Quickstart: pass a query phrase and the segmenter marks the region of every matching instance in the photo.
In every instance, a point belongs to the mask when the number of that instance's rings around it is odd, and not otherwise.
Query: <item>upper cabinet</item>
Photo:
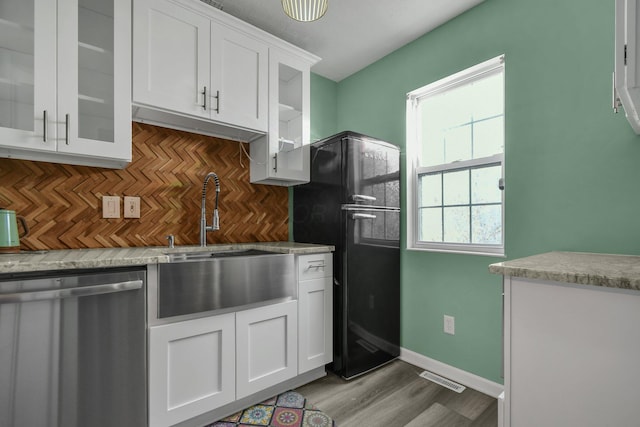
[[[267,131],[268,110],[267,106],[268,96],[268,46],[264,43],[236,31],[224,25],[219,25],[212,23],[211,47],[212,51],[211,64],[211,119],[263,132]]]
[[[63,163],[121,168],[131,161],[130,85],[131,2],[126,0],[5,0],[0,6],[0,156]]]
[[[254,138],[267,132],[268,106],[268,45],[259,39],[237,30],[220,20],[225,14],[198,1],[136,0],[134,4],[133,71],[133,118],[137,120],[244,141]]]
[[[201,15],[171,1],[163,0],[134,0],[133,50],[133,101],[137,104],[148,105],[193,116],[208,117],[210,113],[210,103],[205,95],[210,87],[210,20]]]
[[[319,58],[198,0],[134,0],[133,56],[133,120],[250,143],[251,182],[286,186],[309,181],[309,118],[310,68]]]
[[[251,182],[257,183],[288,186],[308,182],[309,178],[310,109],[310,66],[318,60],[311,57],[301,57],[273,47],[270,51],[269,65],[269,108],[270,114],[268,135],[251,142]]]
[[[616,0],[615,60],[614,85],[615,89],[614,109],[620,101],[624,109],[628,120],[636,133],[640,134],[640,31],[638,27],[640,23],[640,0]]]

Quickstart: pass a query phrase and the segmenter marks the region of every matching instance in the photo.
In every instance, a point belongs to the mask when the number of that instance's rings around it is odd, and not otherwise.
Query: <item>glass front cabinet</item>
[[[131,0],[7,0],[0,1],[0,156],[52,162],[112,167],[124,167],[131,159],[130,55]]]
[[[309,54],[305,57],[298,53],[292,54],[282,49],[271,48],[269,54],[269,131],[267,135],[251,142],[251,182],[256,183],[287,186],[309,182],[310,106],[310,67],[320,59]]]

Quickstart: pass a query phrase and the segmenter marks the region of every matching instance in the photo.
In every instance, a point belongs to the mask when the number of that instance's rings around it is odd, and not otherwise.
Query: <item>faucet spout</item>
[[[205,247],[206,245],[206,233],[209,231],[214,231],[219,230],[219,222],[218,203],[220,188],[218,176],[213,172],[209,172],[206,176],[203,183],[201,207],[200,232],[200,246]],[[216,195],[212,221],[212,225],[207,225],[206,214],[206,197],[207,185],[210,179],[214,178]]]

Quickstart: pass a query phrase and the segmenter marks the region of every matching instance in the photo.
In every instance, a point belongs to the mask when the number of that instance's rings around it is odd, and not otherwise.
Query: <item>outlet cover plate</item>
[[[455,335],[455,320],[454,316],[444,315],[444,332],[451,335]]]
[[[140,197],[126,196],[124,198],[124,218],[140,218]]]

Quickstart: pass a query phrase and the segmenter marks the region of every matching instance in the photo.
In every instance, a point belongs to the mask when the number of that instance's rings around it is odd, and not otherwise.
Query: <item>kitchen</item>
[[[614,5],[595,1],[536,2],[488,0],[338,83],[312,72],[310,84],[310,140],[317,140],[349,128],[405,147],[405,95],[411,90],[498,55],[506,56],[505,245],[508,260],[556,250],[638,255],[636,218],[640,203],[634,196],[639,173],[634,161],[639,154],[638,139],[623,115],[611,113],[611,74],[614,62]],[[115,170],[0,159],[0,205],[26,216],[32,231],[23,241],[23,250],[50,250],[63,248],[165,246],[165,235],[174,234],[177,246],[197,244],[201,180],[211,169],[221,176],[221,232],[210,236],[211,243],[239,243],[259,241],[287,241],[290,236],[291,201],[287,188],[249,184],[249,161],[240,151],[238,143],[133,123],[133,163],[125,169]],[[488,272],[488,266],[504,258],[402,250],[401,255],[401,302],[402,348],[493,383],[502,385],[502,278]],[[102,195],[141,197],[141,218],[104,220],[100,215]],[[443,314],[456,318],[456,335],[442,333]]]

